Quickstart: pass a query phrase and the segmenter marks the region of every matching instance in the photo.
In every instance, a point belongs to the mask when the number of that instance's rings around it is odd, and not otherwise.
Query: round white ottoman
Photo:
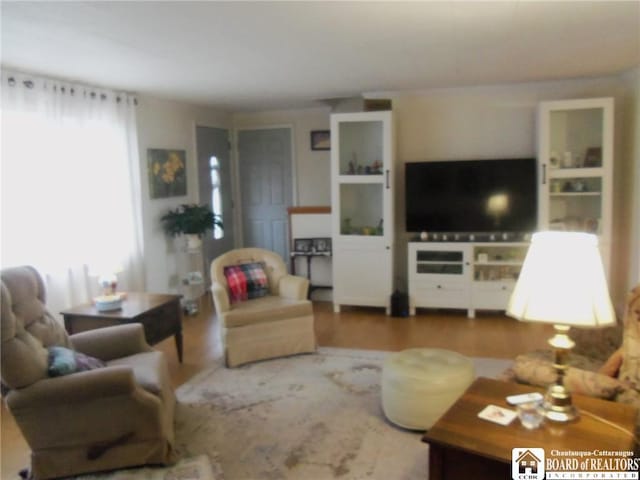
[[[441,349],[424,349],[409,349],[389,355],[383,364],[382,381],[382,407],[387,418],[396,425],[409,429],[428,430],[462,394],[475,378],[475,369],[471,360],[455,352]]]

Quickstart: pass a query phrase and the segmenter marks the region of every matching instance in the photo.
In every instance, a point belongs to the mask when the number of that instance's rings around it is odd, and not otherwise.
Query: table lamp
[[[571,395],[564,385],[564,377],[568,368],[567,358],[574,345],[568,334],[570,327],[598,328],[616,323],[615,314],[610,299],[596,235],[576,232],[540,232],[534,234],[516,285],[508,305],[507,314],[521,321],[554,323],[555,335],[548,341],[554,350],[554,368],[557,374],[556,382],[550,386],[544,400],[545,417],[552,421],[565,422],[575,419],[578,413],[572,402]]]

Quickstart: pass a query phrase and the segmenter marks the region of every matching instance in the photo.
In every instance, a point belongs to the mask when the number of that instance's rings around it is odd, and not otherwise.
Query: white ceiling
[[[640,65],[640,1],[477,2],[111,2],[1,2],[2,66],[105,86],[235,110],[253,110],[318,105],[318,99],[358,96],[365,93],[442,87],[523,82],[615,74]]]

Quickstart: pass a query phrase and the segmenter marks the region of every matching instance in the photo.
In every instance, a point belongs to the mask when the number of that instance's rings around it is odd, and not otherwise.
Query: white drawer
[[[416,284],[412,284],[410,294],[416,307],[447,308],[467,308],[469,301],[469,288],[467,282],[441,282],[423,281]]]
[[[508,302],[514,287],[514,282],[490,282],[473,282],[472,291],[472,304],[475,309],[485,309],[506,310]]]

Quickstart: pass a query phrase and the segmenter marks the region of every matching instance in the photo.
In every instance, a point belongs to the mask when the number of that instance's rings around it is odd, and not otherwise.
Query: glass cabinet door
[[[544,170],[540,201],[541,227],[545,229],[576,231],[583,231],[607,237],[611,222],[610,207],[613,120],[612,114],[613,104],[611,99],[585,99],[542,103],[540,113],[540,125],[543,130],[540,136],[540,152]]]
[[[381,121],[356,121],[354,122],[344,122],[339,124],[339,163],[340,175],[383,175],[383,125]]]
[[[391,147],[390,128],[391,119],[390,112],[363,112],[365,113],[338,114],[333,117],[332,134],[336,137],[331,139],[336,149],[332,154],[334,178],[334,202],[338,219],[334,229],[340,236],[352,239],[356,237],[387,237],[392,227],[391,221],[390,166]]]
[[[340,231],[341,235],[366,235],[381,236],[384,234],[383,207],[383,186],[379,183],[367,184],[341,183],[339,187],[340,203]]]
[[[538,112],[538,154],[541,170],[539,196],[539,227],[543,230],[579,231],[597,234],[604,265],[608,269],[611,250],[612,208],[614,102],[612,97],[541,102]]]
[[[589,168],[598,168],[602,166],[603,129],[604,113],[603,108],[585,108],[574,110],[554,110],[550,112],[549,127],[549,136],[550,140],[548,148],[549,165],[551,169],[557,168],[564,169]]]

